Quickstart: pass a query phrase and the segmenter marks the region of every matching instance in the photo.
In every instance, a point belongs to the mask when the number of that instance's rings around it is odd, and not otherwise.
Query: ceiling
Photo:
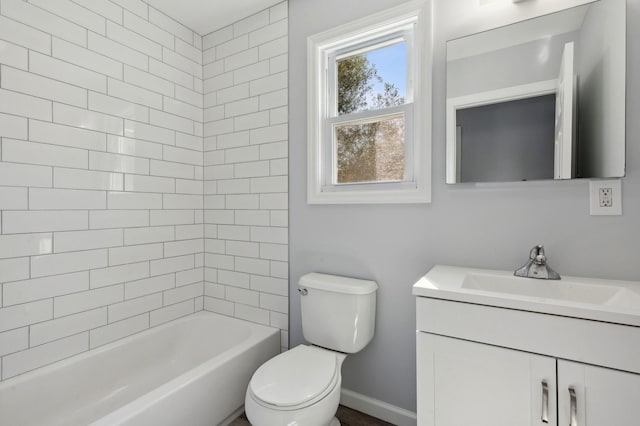
[[[205,35],[213,31],[221,28],[269,7],[281,2],[281,0],[168,0],[146,0],[147,3],[201,35]]]
[[[497,28],[447,42],[447,61],[454,60],[481,54],[538,40],[547,39],[553,36],[579,30],[582,26],[590,6],[586,4],[580,6],[545,15]]]

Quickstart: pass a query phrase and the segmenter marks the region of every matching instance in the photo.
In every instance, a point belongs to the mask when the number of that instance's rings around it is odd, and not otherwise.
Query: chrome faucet
[[[546,279],[557,280],[561,279],[560,275],[551,268],[547,263],[547,259],[545,255],[544,248],[542,245],[536,245],[531,249],[528,262],[524,266],[514,271],[514,275],[516,276],[541,279]]]

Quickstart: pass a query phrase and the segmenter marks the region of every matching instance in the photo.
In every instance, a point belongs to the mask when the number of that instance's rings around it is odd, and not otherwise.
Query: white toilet
[[[269,360],[255,372],[247,389],[245,400],[245,411],[248,419],[253,426],[337,426],[341,423],[334,417],[340,401],[341,379],[341,366],[348,353],[357,353],[368,344],[374,335],[377,284],[371,281],[314,273],[302,276],[298,284],[301,297],[301,312],[303,333],[306,340],[314,345],[300,345]]]

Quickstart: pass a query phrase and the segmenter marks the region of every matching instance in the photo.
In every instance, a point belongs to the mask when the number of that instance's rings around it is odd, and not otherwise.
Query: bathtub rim
[[[153,405],[163,396],[178,392],[201,377],[207,372],[212,370],[214,367],[221,366],[249,348],[258,344],[279,333],[280,330],[272,327],[218,314],[207,312],[217,316],[239,321],[250,324],[257,327],[251,327],[252,331],[255,328],[259,329],[263,328],[259,339],[251,339],[254,335],[254,333],[240,343],[194,367],[190,369],[146,393],[132,400],[103,417],[92,422],[87,426],[110,426],[130,420]],[[239,407],[232,407],[235,410]]]

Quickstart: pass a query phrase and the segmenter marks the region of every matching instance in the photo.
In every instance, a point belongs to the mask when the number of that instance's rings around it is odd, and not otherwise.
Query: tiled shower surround
[[[282,328],[283,348],[287,346],[287,3],[281,3],[203,38],[139,0],[0,0],[0,313],[1,376],[3,380],[174,319],[204,309]]]
[[[203,37],[204,87],[204,167],[205,241],[205,309],[280,328],[283,348],[288,344],[288,200],[288,71],[287,3],[281,4]]]

